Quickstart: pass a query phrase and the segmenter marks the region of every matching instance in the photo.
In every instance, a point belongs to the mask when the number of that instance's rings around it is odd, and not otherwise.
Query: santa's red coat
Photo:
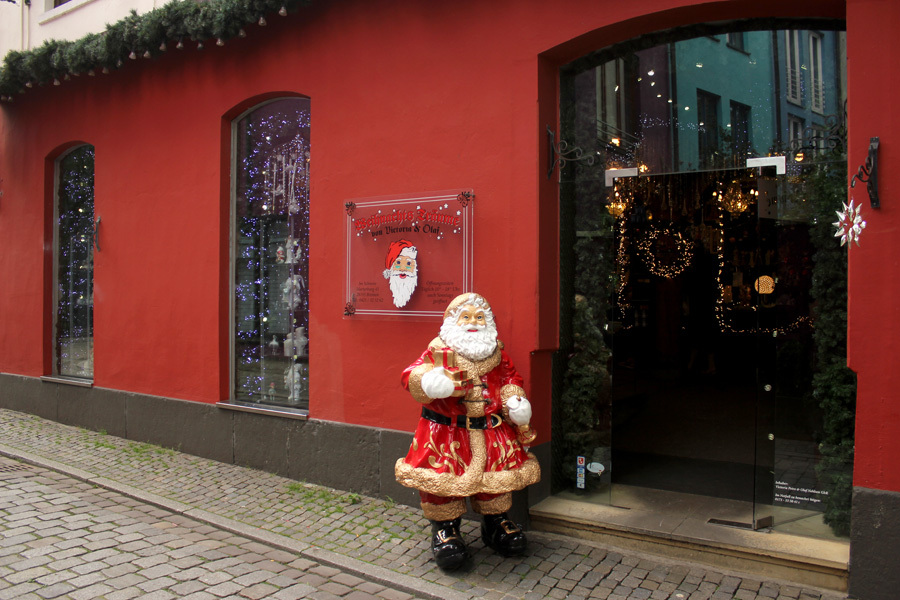
[[[433,400],[424,395],[420,383],[422,374],[433,368],[433,353],[446,345],[437,337],[425,352],[402,373],[402,383],[412,396],[433,411],[451,419],[454,424],[458,415],[486,416],[490,423],[491,415],[499,415],[503,420],[498,426],[484,430],[470,429],[436,423],[425,418],[420,419],[407,457],[397,461],[395,471],[398,481],[403,485],[439,496],[451,497],[470,496],[478,493],[499,494],[520,489],[541,479],[537,459],[518,442],[516,428],[504,418],[504,402],[513,395],[524,396],[523,381],[500,343],[492,356],[480,361],[469,361],[458,355],[459,368],[466,370],[470,378],[481,383],[468,392],[465,398],[453,397]]]

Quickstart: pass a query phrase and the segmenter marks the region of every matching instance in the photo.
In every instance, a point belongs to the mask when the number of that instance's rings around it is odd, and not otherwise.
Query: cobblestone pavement
[[[290,600],[309,597],[384,600],[405,600],[413,596],[226,531],[59,473],[0,457],[0,598],[41,599],[59,598],[125,600],[138,597],[159,600],[178,598],[201,600],[223,598]]]
[[[57,423],[0,408],[0,454],[52,470],[37,470],[21,481],[0,472],[0,600],[32,593],[34,598],[50,598],[62,586],[84,581],[89,586],[109,586],[107,598],[128,597],[110,583],[123,577],[144,577],[145,582],[167,578],[169,586],[144,590],[136,580],[130,587],[153,599],[174,586],[199,582],[209,586],[192,592],[212,597],[279,597],[303,590],[308,598],[598,599],[608,600],[838,600],[846,596],[631,552],[626,554],[592,543],[542,532],[529,532],[529,555],[519,559],[502,559],[481,544],[477,522],[464,522],[463,531],[474,557],[470,568],[446,575],[430,561],[428,525],[416,508],[297,481]],[[60,522],[94,514],[81,531],[86,534],[67,538]],[[31,505],[13,500],[18,486],[45,486],[45,491],[34,491]],[[77,491],[53,491],[63,473],[79,479]],[[206,567],[220,564],[228,581],[203,582],[215,572]],[[75,566],[86,554],[95,566],[79,573]],[[27,519],[34,531],[17,531],[16,521]],[[74,599],[83,591],[61,591]],[[206,570],[210,575],[179,579]],[[69,570],[78,577],[53,575]],[[79,548],[79,556],[64,554]]]

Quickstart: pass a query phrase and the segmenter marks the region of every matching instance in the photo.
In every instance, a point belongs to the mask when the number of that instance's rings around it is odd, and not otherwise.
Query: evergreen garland
[[[806,179],[804,192],[813,206],[813,223],[809,231],[815,248],[811,295],[816,302],[813,338],[815,346],[815,372],[812,383],[812,395],[823,411],[823,432],[818,446],[822,457],[816,468],[821,488],[829,492],[825,500],[824,520],[838,535],[849,536],[851,507],[856,389],[856,376],[847,366],[847,274],[848,246],[841,246],[834,235],[835,213],[846,200],[847,173],[845,156],[836,153],[834,162],[825,162],[815,166]]]
[[[36,85],[59,84],[61,79],[84,73],[92,75],[97,71],[108,72],[113,69],[122,67],[127,59],[152,58],[167,50],[170,43],[177,43],[178,49],[187,41],[195,42],[200,49],[205,41],[215,39],[218,46],[235,37],[244,37],[243,27],[256,23],[264,26],[266,15],[277,11],[282,17],[304,5],[308,5],[311,0],[216,0],[208,2],[195,2],[191,0],[174,0],[139,16],[133,9],[130,15],[115,23],[107,25],[105,31],[88,35],[76,41],[49,40],[35,49],[24,51],[11,51],[6,55],[0,74],[0,100],[11,101],[14,95]]]
[[[561,394],[554,418],[555,444],[560,444],[554,475],[558,487],[568,489],[576,479],[576,457],[584,456],[587,462],[601,463],[606,470],[603,477],[586,477],[586,491],[597,491],[609,483],[611,452],[611,406],[608,399],[611,392],[609,365],[611,352],[604,339],[602,327],[607,320],[610,296],[614,288],[615,255],[613,229],[615,221],[607,211],[605,202],[577,202],[573,216],[577,232],[572,241],[570,260],[574,260],[572,279],[574,296],[563,300],[571,303],[571,347],[563,365]],[[606,194],[599,164],[593,171],[589,168],[580,174],[572,192],[578,198],[597,198]]]

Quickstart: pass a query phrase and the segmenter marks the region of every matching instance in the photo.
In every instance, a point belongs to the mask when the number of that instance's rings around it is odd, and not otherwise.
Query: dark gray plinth
[[[123,392],[115,392],[125,398],[125,410],[129,439],[160,445],[205,458],[227,463],[234,462],[232,414],[210,404]]]
[[[57,420],[57,398],[56,391],[59,384],[46,383],[37,378],[6,374],[0,374],[0,407],[21,412],[32,414],[51,420]]]
[[[299,428],[302,434],[306,432],[306,422],[269,415],[241,412],[233,412],[234,424],[233,434],[234,444],[234,463],[240,465],[278,474],[289,478],[293,469],[291,463],[299,459],[292,452],[290,441],[295,430]],[[312,477],[307,481],[316,481]]]
[[[859,487],[855,487],[853,495],[851,531],[849,584],[850,597],[866,600],[896,600],[900,588],[900,571],[897,567],[900,553],[900,493]]]
[[[407,455],[413,438],[412,433],[389,430],[381,430],[381,445],[380,470],[382,474],[380,495],[391,499],[398,503],[413,506],[420,506],[419,493],[415,490],[401,485],[395,480],[394,471],[396,462]]]
[[[124,407],[125,395],[118,391],[99,388],[90,388],[44,382],[45,387],[55,386],[57,398],[57,421],[64,424],[80,427],[97,431],[105,431],[109,434],[119,437],[127,437],[127,426]]]
[[[419,492],[396,483],[394,464],[408,453],[412,433],[325,421],[300,419],[262,413],[237,411],[211,404],[138,394],[94,387],[82,387],[4,373],[0,378],[0,407],[35,415],[69,425],[100,431],[122,438],[159,445],[204,458],[258,469],[295,479],[357,493],[391,499],[397,503],[419,506]],[[544,482],[515,494],[513,516],[518,522],[527,523],[527,508],[548,494],[549,476],[545,473]],[[533,449],[545,470],[549,467],[549,443]]]
[[[373,428],[323,421],[308,421],[302,435],[292,435],[291,440],[292,470],[288,473],[289,477],[311,481],[335,488],[371,495],[380,495],[380,482],[383,475],[380,471],[380,431]]]

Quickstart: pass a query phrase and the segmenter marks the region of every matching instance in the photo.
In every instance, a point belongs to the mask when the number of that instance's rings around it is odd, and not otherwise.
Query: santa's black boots
[[[457,569],[465,562],[469,555],[459,530],[460,518],[449,521],[432,521],[432,540],[431,545],[434,558],[436,563],[441,569],[449,571]]]
[[[527,539],[520,527],[509,519],[506,513],[494,515],[485,515],[481,530],[484,543],[504,557],[517,556],[524,554],[527,546]]]

